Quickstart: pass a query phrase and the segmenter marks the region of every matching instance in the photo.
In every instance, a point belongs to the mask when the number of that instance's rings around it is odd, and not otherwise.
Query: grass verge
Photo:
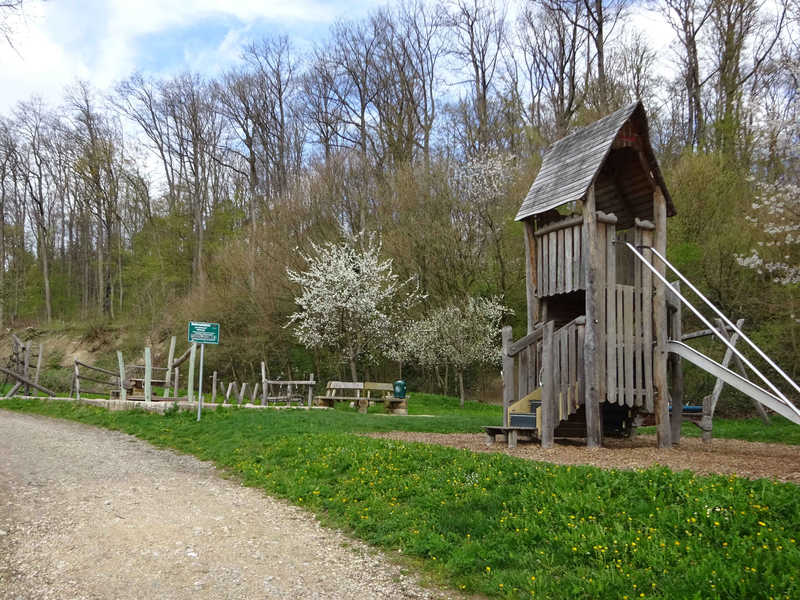
[[[769,443],[778,443],[792,445],[800,445],[800,427],[782,416],[774,414],[770,416],[772,426],[765,426],[759,418],[736,420],[714,418],[713,437],[724,439],[738,439],[747,441]],[[692,423],[684,422],[682,429],[682,436],[691,437],[701,437],[702,431]],[[655,427],[639,428],[639,433],[655,435]]]
[[[2,403],[4,408],[74,420],[130,433],[155,444],[190,453],[240,475],[245,484],[262,488],[315,512],[332,525],[348,528],[357,536],[388,551],[401,549],[458,590],[506,598],[718,598],[797,598],[800,557],[797,540],[800,517],[800,496],[797,485],[720,476],[700,477],[659,467],[637,471],[606,471],[590,467],[569,467],[527,461],[500,454],[477,454],[452,448],[367,438],[346,433],[384,428],[432,428],[445,419],[401,419],[333,412],[221,410],[207,413],[199,424],[192,413],[176,412],[163,416],[140,412],[113,412],[67,403],[14,400]]]

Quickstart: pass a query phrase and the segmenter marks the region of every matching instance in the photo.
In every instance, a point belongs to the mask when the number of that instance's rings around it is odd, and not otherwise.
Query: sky
[[[381,3],[366,0],[48,0],[28,0],[24,20],[18,22],[14,49],[0,45],[0,113],[6,113],[18,102],[38,93],[48,102],[59,103],[64,87],[77,78],[86,80],[103,91],[138,68],[151,75],[174,74],[187,67],[211,77],[238,61],[242,44],[269,34],[287,33],[301,50],[326,37],[329,26],[339,17],[356,18],[364,15]],[[644,29],[657,48],[664,48],[670,41],[669,29],[655,15],[641,14],[635,17],[636,26]]]

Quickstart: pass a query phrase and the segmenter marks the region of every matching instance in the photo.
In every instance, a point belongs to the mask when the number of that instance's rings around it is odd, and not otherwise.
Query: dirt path
[[[376,553],[335,531],[320,527],[305,511],[218,477],[212,465],[156,448],[129,436],[74,423],[0,411],[0,599],[206,599],[276,598],[313,599],[387,598],[394,599],[442,597],[438,592],[423,589],[382,554]]]
[[[589,450],[578,441],[569,445],[558,443],[552,449],[544,450],[537,444],[522,444],[510,451],[505,443],[496,443],[487,447],[484,434],[443,434],[400,432],[368,434],[372,437],[438,444],[480,452],[503,452],[510,455],[528,459],[571,465],[588,464],[603,468],[620,469],[646,468],[656,463],[678,470],[689,469],[699,474],[719,473],[751,478],[767,478],[782,481],[800,482],[800,446],[760,443],[737,440],[714,439],[705,445],[699,438],[683,438],[680,446],[666,450],[658,450],[654,436],[640,436],[634,440],[606,440],[604,447],[596,450]]]

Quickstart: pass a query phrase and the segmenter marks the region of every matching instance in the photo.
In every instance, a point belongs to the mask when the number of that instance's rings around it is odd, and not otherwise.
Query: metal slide
[[[759,402],[765,406],[795,423],[800,425],[800,411],[790,402],[776,396],[751,382],[682,342],[671,340],[667,342],[669,352],[676,354],[722,380],[729,385]]]
[[[771,391],[767,391],[736,373],[726,368],[680,341],[668,340],[669,351],[684,358],[800,426],[800,410],[726,338],[722,336],[706,317],[676,289],[672,287],[667,279],[641,254],[640,250],[648,250],[660,260],[672,271],[714,312],[744,340],[785,380],[799,393],[800,387],[729,319],[662,255],[652,247],[646,246],[636,247],[627,242],[614,242],[626,245],[641,262],[711,330],[717,338],[755,374]]]

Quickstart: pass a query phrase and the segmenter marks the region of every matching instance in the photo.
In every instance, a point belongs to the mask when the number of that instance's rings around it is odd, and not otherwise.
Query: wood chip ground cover
[[[800,495],[795,484],[717,475],[702,476],[658,466],[637,470],[606,470],[589,466],[564,466],[436,445],[371,438],[317,427],[312,435],[298,432],[298,422],[326,423],[326,414],[301,416],[291,412],[219,411],[196,423],[192,414],[180,413],[165,417],[139,413],[110,413],[96,409],[14,401],[14,409],[56,415],[128,432],[158,444],[189,452],[240,474],[247,485],[257,486],[316,512],[328,523],[349,527],[367,542],[420,559],[421,563],[460,590],[496,597],[601,598],[799,598],[800,552],[797,545],[800,523]],[[350,422],[357,431],[367,422],[354,417]]]

